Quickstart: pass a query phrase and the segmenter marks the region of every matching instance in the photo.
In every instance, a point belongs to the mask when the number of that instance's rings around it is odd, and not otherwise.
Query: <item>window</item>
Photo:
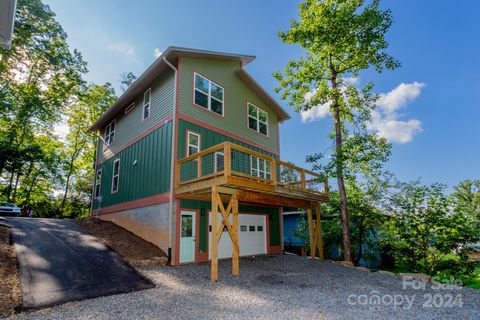
[[[112,193],[114,193],[118,191],[119,187],[119,183],[120,165],[120,159],[116,159],[114,162],[113,166],[112,181]]]
[[[113,120],[112,122],[108,124],[105,128],[104,139],[104,148],[110,145],[114,142],[115,134],[116,120]]]
[[[251,156],[251,175],[254,176],[270,180],[271,178],[271,165],[270,161],[265,159],[254,156]]]
[[[102,174],[102,170],[98,170],[96,174],[95,180],[94,197],[94,198],[98,198],[100,196],[101,180]]]
[[[151,90],[149,87],[149,89],[145,91],[144,95],[143,112],[143,120],[147,119],[150,115],[150,110],[151,94]]]
[[[246,232],[247,230],[247,226],[245,225],[241,225],[240,228],[241,233],[242,232]]]
[[[127,114],[135,107],[135,103],[133,102],[125,109],[124,113]]]
[[[224,153],[222,152],[215,152],[214,171],[215,172],[219,172],[224,170]]]
[[[249,128],[268,136],[268,113],[250,103],[248,103],[248,124]]]
[[[254,232],[255,230],[255,226],[249,226],[249,230],[250,232]]]
[[[199,152],[200,150],[200,135],[189,131],[187,133],[187,156],[190,156]]]
[[[192,237],[193,232],[193,228],[192,221],[193,220],[192,215],[182,215],[181,218],[182,219],[181,224],[181,237],[183,238],[188,237]]]
[[[224,89],[218,85],[196,73],[194,75],[194,103],[206,109],[216,113],[223,116],[224,110]]]
[[[257,226],[257,230],[258,232],[262,232],[263,230],[263,226]]]

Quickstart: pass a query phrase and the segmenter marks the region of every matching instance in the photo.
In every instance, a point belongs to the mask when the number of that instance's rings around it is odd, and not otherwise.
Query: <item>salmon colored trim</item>
[[[175,260],[175,265],[179,265],[180,264],[179,260],[180,242],[180,215],[181,209],[177,208],[179,207],[177,205],[176,216],[176,227],[175,246],[175,257],[174,262]]]
[[[221,134],[226,136],[237,140],[250,145],[271,153],[276,155],[278,156],[280,151],[276,150],[275,150],[265,147],[241,137],[223,130],[213,126],[205,123],[189,116],[183,114],[179,114],[177,118],[177,119],[181,119],[189,122],[196,125],[203,127],[207,129]]]
[[[283,251],[281,246],[274,246],[270,247],[269,255],[270,254],[281,254]]]
[[[110,206],[92,210],[91,215],[102,215],[131,209],[148,206],[152,205],[157,204],[165,203],[169,201],[169,192],[164,193],[144,198],[122,203]]]
[[[198,209],[193,209],[179,208],[177,211],[176,244],[175,252],[176,254],[175,261],[175,265],[195,263],[199,262],[199,241],[197,241],[199,228],[199,220],[200,210]],[[181,264],[179,260],[180,254],[180,241],[181,217],[181,213],[182,211],[193,212],[195,213],[195,220],[196,218],[195,225],[195,250],[194,261],[182,263]]]
[[[156,125],[146,131],[121,147],[113,154],[100,160],[96,163],[97,166],[110,159],[114,157],[119,153],[124,150],[128,147],[139,141],[151,133],[160,128],[164,126],[168,122],[172,120],[172,115],[169,116],[163,119]]]

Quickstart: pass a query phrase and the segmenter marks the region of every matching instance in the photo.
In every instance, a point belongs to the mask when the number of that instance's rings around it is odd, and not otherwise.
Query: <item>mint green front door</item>
[[[195,212],[187,211],[181,211],[180,232],[180,263],[193,262],[195,259],[195,223]]]

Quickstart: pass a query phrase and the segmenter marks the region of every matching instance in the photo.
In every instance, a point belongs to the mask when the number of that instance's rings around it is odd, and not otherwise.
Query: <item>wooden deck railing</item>
[[[224,142],[187,157],[178,160],[176,168],[176,183],[177,187],[200,181],[222,176],[233,176],[250,181],[261,183],[292,190],[311,193],[328,193],[328,180],[316,173],[299,167],[245,147],[228,142]]]

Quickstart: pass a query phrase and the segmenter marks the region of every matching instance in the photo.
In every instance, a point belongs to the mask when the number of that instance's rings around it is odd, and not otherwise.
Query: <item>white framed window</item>
[[[189,131],[187,131],[187,156],[190,156],[199,152],[200,150],[200,135],[196,133]]]
[[[222,116],[224,115],[224,88],[200,75],[194,72],[194,103],[199,106],[211,111]]]
[[[220,172],[224,170],[224,153],[222,152],[215,152],[214,155],[214,172]]]
[[[271,178],[271,164],[268,160],[251,155],[251,175],[254,176],[270,180]]]
[[[95,199],[99,198],[99,197],[101,193],[101,185],[102,171],[101,169],[97,171],[95,177],[94,197]]]
[[[247,103],[248,113],[248,126],[249,128],[267,136],[268,136],[268,113],[261,109],[250,103]]]
[[[116,119],[113,120],[113,121],[108,124],[105,128],[104,137],[104,148],[105,148],[110,145],[114,142],[115,134],[116,123]]]
[[[112,179],[112,185],[111,192],[113,193],[118,192],[119,186],[120,165],[120,159],[115,159],[113,164]]]
[[[134,109],[135,105],[135,103],[133,102],[125,109],[124,113],[127,114],[133,109]]]
[[[150,115],[151,103],[151,87],[144,92],[143,109],[142,118],[143,120],[147,119]]]

